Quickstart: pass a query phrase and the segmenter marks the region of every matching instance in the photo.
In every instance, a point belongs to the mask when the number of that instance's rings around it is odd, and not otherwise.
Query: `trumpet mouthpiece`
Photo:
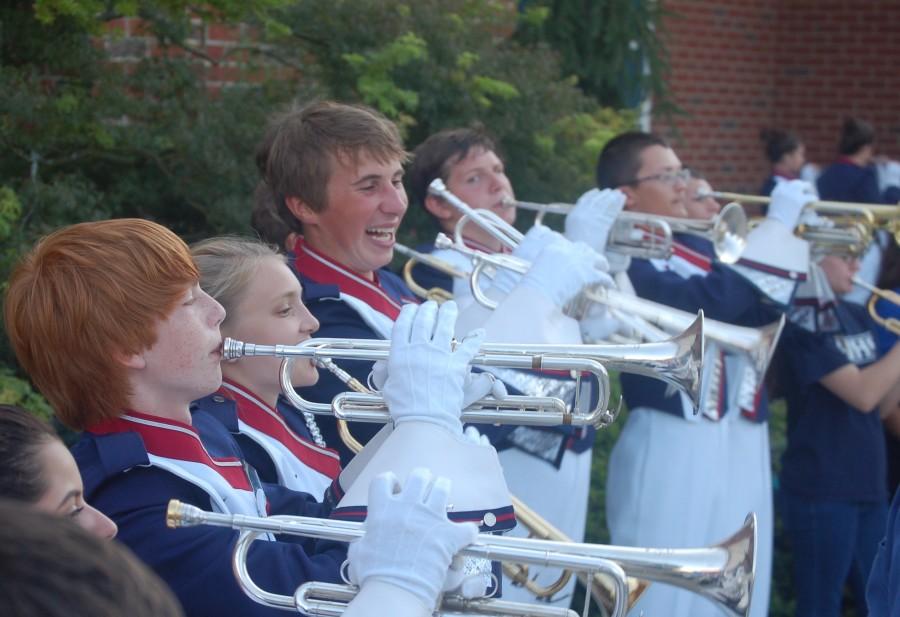
[[[207,513],[201,509],[193,505],[187,504],[175,499],[171,499],[167,507],[166,516],[166,523],[169,528],[175,528],[192,526],[206,523]]]
[[[242,342],[229,337],[226,337],[223,342],[222,349],[223,358],[227,360],[236,359],[245,355],[245,344]]]

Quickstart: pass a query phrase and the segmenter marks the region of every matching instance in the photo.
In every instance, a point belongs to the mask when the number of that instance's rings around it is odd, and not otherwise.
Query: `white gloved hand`
[[[464,405],[466,380],[470,371],[469,363],[480,347],[485,334],[483,330],[474,331],[461,340],[454,351],[451,347],[458,310],[453,300],[439,305],[430,301],[419,305],[405,304],[393,327],[390,354],[387,361],[387,375],[383,387],[383,395],[395,425],[412,420],[434,423],[458,434],[463,433],[459,415]]]
[[[768,209],[767,218],[779,221],[792,230],[796,227],[802,211],[807,204],[818,199],[815,189],[811,184],[801,180],[783,180],[777,182],[771,194],[771,201]]]
[[[580,329],[584,343],[595,343],[608,341],[611,335],[615,333],[623,330],[623,326],[611,313],[606,306],[599,303],[592,303],[589,307],[586,313],[579,321]]]
[[[522,242],[511,252],[512,256],[528,263],[532,263],[544,248],[550,244],[565,242],[565,238],[557,232],[543,225],[535,225],[526,233]],[[508,295],[511,291],[520,281],[522,275],[505,268],[499,268],[492,280],[491,288],[500,292],[503,296]]]
[[[402,490],[395,475],[390,472],[376,476],[370,484],[364,536],[348,545],[348,573],[351,582],[361,587],[369,580],[377,580],[397,586],[417,596],[430,608],[435,606],[440,592],[453,581],[448,582],[448,573],[455,554],[477,538],[477,526],[472,523],[452,523],[446,514],[451,485],[447,478],[434,478],[428,470],[420,468],[411,471]]]
[[[521,284],[532,286],[543,293],[558,306],[562,307],[588,285],[613,286],[612,278],[604,271],[609,268],[605,258],[582,242],[572,243],[568,241],[564,244],[551,244],[543,250],[527,273],[523,276]]]
[[[513,256],[528,262],[533,262],[544,248],[550,244],[564,242],[565,239],[563,235],[543,225],[535,225],[526,233],[521,243],[512,252]]]
[[[577,201],[575,206],[565,219],[565,237],[574,242],[580,241],[585,243],[601,254],[605,252],[609,232],[625,205],[626,197],[622,192],[616,189],[593,189],[583,194]]]
[[[489,395],[498,400],[504,399],[508,394],[505,384],[490,373],[482,372],[478,373],[470,371],[465,380],[463,399],[463,410],[477,401]],[[379,359],[373,366],[369,379],[369,384],[373,389],[381,391],[388,377],[388,363]],[[467,427],[466,434],[471,427]]]
[[[879,193],[883,193],[888,187],[900,187],[900,162],[892,160],[885,160],[877,163],[877,172],[879,189]]]

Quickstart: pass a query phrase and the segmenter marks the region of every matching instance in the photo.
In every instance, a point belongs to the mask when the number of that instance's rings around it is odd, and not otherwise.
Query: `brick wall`
[[[670,123],[655,118],[654,129],[672,139],[683,161],[703,171],[718,188],[754,192],[769,170],[758,135],[761,127],[776,126],[796,132],[806,144],[809,160],[824,165],[832,159],[841,121],[850,113],[871,121],[878,131],[880,152],[900,159],[900,72],[894,62],[900,52],[900,0],[667,0],[664,5],[675,14],[665,22],[671,67],[669,85],[677,103],[688,113]]]
[[[296,71],[272,60],[258,52],[267,48],[255,42],[255,33],[250,26],[244,25],[233,27],[216,24],[205,24],[199,19],[192,20],[193,30],[183,46],[160,47],[154,38],[146,32],[140,18],[121,18],[109,22],[106,27],[107,35],[102,38],[102,44],[109,55],[111,61],[127,70],[130,65],[143,58],[159,56],[178,57],[193,57],[196,69],[204,78],[210,92],[217,92],[223,87],[237,83],[258,81],[270,77],[296,78]]]

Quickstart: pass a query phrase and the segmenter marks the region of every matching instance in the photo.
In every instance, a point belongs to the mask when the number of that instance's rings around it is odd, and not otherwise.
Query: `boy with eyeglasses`
[[[764,406],[755,405],[756,388],[751,388],[749,419],[742,418],[736,388],[728,389],[728,378],[740,379],[744,366],[732,373],[724,362],[709,362],[706,355],[701,413],[696,414],[684,396],[667,392],[666,387],[646,378],[621,374],[622,390],[631,412],[611,456],[607,484],[607,516],[613,543],[626,545],[679,547],[702,546],[721,539],[739,528],[748,510],[759,511],[759,548],[752,614],[761,616],[767,613],[771,547],[771,501]],[[791,234],[805,204],[814,198],[803,184],[788,183],[775,190],[769,219],[752,233],[741,262],[729,267],[714,260],[711,248],[676,234],[673,253],[669,259],[631,259],[627,274],[638,296],[688,312],[703,309],[707,318],[756,327],[778,320],[781,308],[789,302],[797,281],[805,275],[808,253],[805,243]],[[662,139],[649,133],[629,132],[608,141],[597,163],[597,182],[599,189],[617,189],[626,195],[624,210],[670,217],[688,218],[688,173],[672,148]],[[680,616],[719,615],[719,609],[695,595],[662,585],[645,593],[638,606],[646,613]],[[596,190],[583,195],[580,201],[589,201]],[[769,246],[776,238],[781,248]]]

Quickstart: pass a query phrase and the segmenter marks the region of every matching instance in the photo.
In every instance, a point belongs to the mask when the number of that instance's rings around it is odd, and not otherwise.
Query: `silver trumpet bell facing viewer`
[[[475,542],[460,551],[463,555],[490,560],[556,566],[590,574],[600,573],[612,580],[614,599],[611,616],[624,617],[627,610],[628,576],[673,585],[704,596],[716,603],[731,617],[745,617],[749,614],[756,559],[756,518],[751,513],[739,531],[723,542],[712,547],[691,549],[660,549],[560,542],[485,534],[480,534]],[[258,603],[275,608],[298,611],[311,615],[339,615],[357,590],[353,587],[310,583],[300,586],[293,597],[269,592],[260,588],[249,575],[246,558],[252,542],[267,534],[286,534],[345,542],[353,541],[364,534],[364,523],[295,516],[258,517],[208,512],[172,499],[167,510],[167,526],[174,528],[205,524],[236,529],[241,531],[232,556],[233,570],[243,590]],[[566,609],[546,609],[490,599],[465,600],[443,598],[438,614],[451,611],[455,614],[531,615],[537,617],[566,617],[573,614]]]

